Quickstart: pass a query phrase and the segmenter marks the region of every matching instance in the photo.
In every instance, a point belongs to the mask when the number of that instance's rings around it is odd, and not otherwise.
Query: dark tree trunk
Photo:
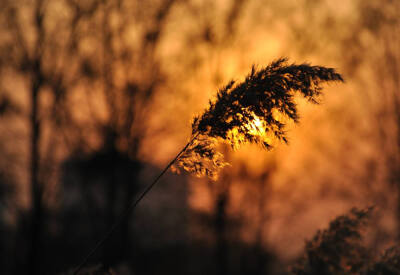
[[[258,196],[259,194],[258,203],[258,211],[259,221],[257,230],[254,250],[255,250],[255,259],[254,274],[265,274],[268,268],[268,264],[270,260],[264,246],[264,235],[266,232],[267,226],[267,222],[269,218],[269,214],[266,209],[269,198],[270,200],[271,188],[271,183],[269,179],[271,171],[266,170],[261,176],[258,182]]]
[[[258,208],[259,222],[256,235],[256,240],[254,250],[255,248],[255,262],[256,260],[255,270],[261,274],[265,274],[266,262],[266,260],[264,254],[263,242],[264,240],[264,231],[266,219],[265,216],[265,210],[266,198],[264,197],[265,191],[265,185],[268,183],[263,182],[263,178],[260,179],[262,180],[258,183],[259,187],[259,191],[258,189],[260,195],[258,203]]]
[[[43,14],[43,0],[36,0],[34,3],[34,24],[37,36],[34,49],[34,58],[26,60],[31,64],[31,71],[30,103],[31,107],[30,128],[30,176],[31,198],[31,228],[29,252],[28,251],[29,270],[29,274],[35,275],[37,274],[41,274],[40,265],[40,257],[43,253],[41,246],[42,246],[41,239],[44,215],[44,211],[42,201],[43,187],[39,179],[40,157],[40,134],[39,101],[39,94],[44,81],[41,64],[42,48],[44,37]]]
[[[216,249],[217,271],[217,275],[224,275],[228,274],[227,266],[228,268],[227,249],[226,231],[227,223],[227,215],[226,211],[228,200],[228,195],[224,192],[220,194],[219,193],[216,203],[215,209],[216,213],[215,222],[216,244]]]
[[[396,154],[395,158],[397,160],[395,164],[394,170],[395,170],[394,174],[395,174],[394,178],[395,184],[397,188],[397,239],[400,243],[400,98],[395,98],[394,102],[395,104],[395,111],[397,128],[396,151],[395,149]],[[400,83],[398,80],[396,83],[396,90],[400,92]]]
[[[398,178],[397,178],[395,182],[394,182],[397,193],[396,209],[397,227],[396,238],[399,243],[400,241],[400,178]],[[399,175],[397,176],[399,177]]]
[[[40,274],[40,258],[39,256],[41,252],[41,235],[43,219],[42,193],[42,187],[39,181],[39,170],[40,154],[39,150],[40,130],[40,124],[38,114],[38,100],[41,83],[40,77],[36,77],[32,82],[31,93],[31,111],[30,126],[31,130],[30,137],[31,138],[30,145],[30,175],[31,197],[31,202],[32,206],[31,211],[31,230],[29,256],[29,270],[30,274]],[[39,68],[35,68],[36,72],[40,69]]]

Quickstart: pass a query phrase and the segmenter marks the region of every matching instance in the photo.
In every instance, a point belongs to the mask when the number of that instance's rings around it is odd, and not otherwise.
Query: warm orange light
[[[265,136],[266,132],[266,130],[263,123],[260,119],[259,117],[254,115],[254,120],[250,122],[246,125],[246,127],[249,131],[249,133],[255,136]]]
[[[273,140],[269,134],[265,126],[265,123],[262,118],[259,117],[253,113],[252,116],[253,114],[254,119],[250,121],[244,126],[247,130],[250,135],[254,136],[255,140],[261,141],[262,142],[266,142],[267,144],[271,144],[272,140]],[[242,144],[246,141],[244,134],[240,132],[239,131],[238,129],[234,129],[229,132],[229,136],[231,143],[232,146],[236,149]]]

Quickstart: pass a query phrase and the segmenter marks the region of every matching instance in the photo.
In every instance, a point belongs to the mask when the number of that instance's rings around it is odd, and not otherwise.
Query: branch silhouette
[[[297,106],[293,99],[298,92],[312,103],[318,103],[322,90],[321,83],[343,81],[343,77],[334,69],[306,64],[288,64],[286,58],[280,58],[262,69],[258,69],[254,66],[243,82],[239,83],[232,81],[223,88],[219,90],[215,100],[209,102],[209,106],[201,115],[194,118],[192,125],[192,132],[190,140],[176,156],[141,194],[137,199],[133,199],[129,205],[105,235],[88,254],[72,274],[77,275],[86,264],[90,258],[108,239],[122,221],[128,217],[130,212],[134,210],[140,202],[171,167],[178,172],[181,168],[198,176],[204,175],[216,178],[218,170],[227,164],[223,159],[223,154],[217,151],[218,142],[225,142],[229,144],[235,149],[245,143],[253,143],[262,145],[266,149],[272,149],[271,137],[287,143],[285,128],[287,121],[299,122]]]

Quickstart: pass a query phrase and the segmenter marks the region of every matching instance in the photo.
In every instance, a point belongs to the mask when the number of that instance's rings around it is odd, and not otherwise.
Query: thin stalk
[[[149,184],[142,193],[136,200],[132,199],[129,205],[114,223],[106,234],[99,240],[95,246],[87,255],[81,263],[76,269],[72,275],[77,275],[86,264],[96,251],[109,239],[116,229],[129,215],[136,207],[139,203],[146,195],[155,185],[160,179],[168,170],[197,138],[199,134],[196,134],[183,148],[175,157],[163,170],[153,181],[150,185]]]

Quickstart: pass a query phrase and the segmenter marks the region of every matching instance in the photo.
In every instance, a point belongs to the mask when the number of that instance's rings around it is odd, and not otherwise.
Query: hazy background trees
[[[14,256],[3,264],[6,273],[52,274],[71,268],[105,231],[128,202],[185,141],[190,131],[190,118],[204,108],[211,95],[227,80],[240,78],[254,63],[263,65],[282,55],[299,62],[305,61],[337,68],[346,78],[347,84],[328,89],[322,106],[311,107],[299,102],[303,111],[302,125],[289,130],[290,144],[268,152],[251,147],[231,154],[232,166],[225,168],[217,182],[171,174],[145,203],[142,211],[133,214],[92,262],[135,271],[150,272],[143,267],[154,261],[165,261],[158,266],[182,274],[194,273],[196,269],[217,274],[281,271],[301,252],[304,241],[336,215],[351,207],[375,204],[380,213],[368,239],[370,247],[389,245],[398,233],[400,210],[400,161],[399,4],[395,1],[341,1],[334,5],[329,1],[219,1],[165,0],[134,1],[118,0],[1,0],[0,5],[0,200],[2,260]],[[178,270],[172,258],[177,255],[187,259]],[[166,231],[183,231],[184,238]]]
[[[336,62],[345,72],[348,80],[347,95],[343,96],[340,109],[331,110],[332,119],[340,118],[343,129],[339,137],[342,149],[332,153],[332,148],[326,148],[325,152],[331,151],[336,163],[342,163],[343,170],[348,170],[347,174],[358,182],[365,183],[356,192],[374,202],[382,208],[397,216],[397,226],[399,226],[399,213],[400,193],[398,188],[399,174],[399,98],[400,94],[399,85],[399,57],[398,53],[399,41],[398,30],[400,25],[398,15],[400,5],[395,1],[386,1],[378,4],[371,1],[354,1],[348,5],[341,5],[339,10],[323,1],[312,2],[305,0],[300,11],[308,14],[307,19],[297,24],[292,24],[294,31],[292,37],[292,41],[300,43],[302,50],[301,54],[307,56],[306,51],[311,49],[318,54],[319,58],[327,58]],[[351,105],[355,106],[352,111],[340,115],[341,110]],[[356,162],[354,155],[358,158]]]

